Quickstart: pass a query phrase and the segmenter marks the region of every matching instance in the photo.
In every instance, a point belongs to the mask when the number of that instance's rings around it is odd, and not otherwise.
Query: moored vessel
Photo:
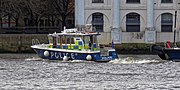
[[[157,53],[160,58],[164,60],[179,61],[180,61],[180,49],[176,44],[176,22],[177,18],[176,20],[177,16],[177,11],[175,11],[175,15],[174,26],[174,41],[172,46],[169,40],[165,43],[164,47],[159,45],[152,45],[151,50],[152,52]]]

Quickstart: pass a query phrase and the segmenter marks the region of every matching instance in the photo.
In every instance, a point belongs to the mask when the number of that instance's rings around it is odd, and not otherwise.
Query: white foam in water
[[[158,60],[154,60],[147,58],[149,59],[136,59],[132,57],[128,57],[126,58],[121,58],[109,61],[109,63],[114,64],[140,64],[149,63],[153,63],[160,62]],[[88,62],[92,62],[92,61],[78,60],[62,60],[62,62],[66,62],[79,63]],[[24,60],[31,61],[43,61],[44,59],[37,57],[33,57],[31,58],[27,58]]]
[[[73,61],[69,61],[72,62],[83,62],[83,60],[71,60]]]
[[[112,60],[108,63],[115,64],[140,64],[147,63],[160,62],[156,60],[144,59],[140,60],[142,59],[137,60],[132,57],[129,57],[125,58],[121,58],[114,60]]]
[[[35,61],[44,60],[38,57],[31,57],[33,58],[28,58],[24,60],[31,61]]]
[[[92,61],[80,60],[73,60],[69,62],[75,62],[76,63],[81,62],[79,63],[84,62],[92,62]]]

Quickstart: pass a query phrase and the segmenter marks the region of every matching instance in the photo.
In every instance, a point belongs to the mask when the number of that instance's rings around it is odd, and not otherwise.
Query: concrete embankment
[[[32,43],[32,39],[38,39],[40,43],[46,43],[48,42],[47,35],[48,34],[0,34],[0,53],[30,53],[34,51],[30,48],[30,47]]]
[[[48,41],[47,34],[0,34],[0,53],[34,53],[34,52],[30,47],[32,44],[32,39],[38,39],[40,43],[48,43]],[[149,49],[151,45],[152,44],[141,44],[143,43],[138,44],[132,43],[127,43],[129,44],[124,44],[116,45],[116,47],[115,47],[117,52],[121,54],[150,54],[150,50]]]
[[[154,54],[150,51],[150,47],[152,46],[152,44],[138,43],[122,43],[124,44],[117,45],[115,46],[117,53],[122,54]]]

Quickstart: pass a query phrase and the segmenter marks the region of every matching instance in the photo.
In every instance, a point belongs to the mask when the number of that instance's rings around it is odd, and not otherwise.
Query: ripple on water
[[[8,54],[4,55],[6,56],[0,55],[4,58],[0,60],[0,89],[4,90],[14,89],[23,90],[42,89],[40,90],[49,89],[83,89],[81,90],[88,89],[97,89],[95,90],[105,89],[131,90],[132,89],[134,90],[139,89],[144,90],[148,89],[152,90],[157,89],[155,90],[168,89],[180,89],[180,62],[163,62],[156,58],[156,56],[147,56],[145,57],[140,55],[128,56],[128,55],[112,61],[108,63],[100,63],[88,61],[75,60],[71,61],[49,61],[38,58],[34,55],[25,55],[21,54],[13,55],[8,59]]]
[[[25,58],[25,61],[42,61],[44,59],[37,57],[34,57],[30,58]]]

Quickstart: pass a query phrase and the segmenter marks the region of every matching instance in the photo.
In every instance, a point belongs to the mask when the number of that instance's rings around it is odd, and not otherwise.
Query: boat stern
[[[117,59],[118,57],[118,56],[115,49],[110,49],[112,50],[108,50],[109,54],[109,56],[113,57],[111,58],[113,59]]]

